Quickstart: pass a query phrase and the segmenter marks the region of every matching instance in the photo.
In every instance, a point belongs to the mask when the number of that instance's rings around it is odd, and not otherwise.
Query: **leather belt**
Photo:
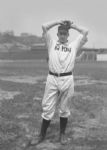
[[[64,76],[72,75],[72,72],[60,73],[54,73],[50,71],[49,70],[49,74],[52,75],[59,77]]]

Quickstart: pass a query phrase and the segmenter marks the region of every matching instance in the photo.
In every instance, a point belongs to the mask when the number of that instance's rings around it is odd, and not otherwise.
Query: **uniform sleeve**
[[[87,41],[88,41],[87,36],[81,35],[80,34],[74,42],[74,45],[77,52]]]
[[[48,49],[49,51],[50,49],[50,48],[52,45],[52,41],[53,41],[50,34],[47,32],[45,33],[43,33],[43,37],[45,41],[46,45]]]

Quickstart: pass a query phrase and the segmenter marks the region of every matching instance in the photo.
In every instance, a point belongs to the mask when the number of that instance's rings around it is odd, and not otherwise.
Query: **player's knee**
[[[59,111],[59,116],[62,117],[69,117],[70,115],[70,111],[68,111],[64,110],[66,111],[62,110],[64,111]]]
[[[43,110],[42,117],[45,118],[47,120],[52,120],[53,116],[54,116],[54,112],[45,111],[45,113]]]

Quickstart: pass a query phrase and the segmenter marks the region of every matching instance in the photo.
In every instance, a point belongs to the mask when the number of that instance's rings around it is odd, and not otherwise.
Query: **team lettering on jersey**
[[[71,52],[71,48],[69,48],[65,46],[62,45],[61,47],[61,51],[66,52]],[[60,44],[57,43],[55,46],[55,50],[59,50],[60,48]]]
[[[60,44],[57,43],[55,46],[55,50],[59,50],[60,48]]]

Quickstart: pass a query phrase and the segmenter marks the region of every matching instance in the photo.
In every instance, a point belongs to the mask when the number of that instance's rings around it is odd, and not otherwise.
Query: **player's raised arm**
[[[57,25],[62,24],[63,24],[63,21],[51,21],[53,22],[49,22],[42,25],[43,32],[46,32],[50,29]]]
[[[43,34],[42,35],[45,41],[47,48],[49,48],[50,47],[52,43],[52,39],[49,33],[48,32],[50,29],[60,24],[63,24],[63,21],[51,21],[53,22],[48,22],[43,24],[42,26]]]
[[[70,28],[75,30],[79,32],[81,34],[77,40],[77,50],[79,48],[80,49],[88,40],[87,36],[88,34],[88,29],[78,26],[73,23],[73,24],[70,25]]]
[[[76,62],[82,61],[81,60],[85,53],[83,50],[82,53],[78,56],[76,56]]]
[[[88,34],[88,29],[83,28],[78,26],[73,23],[73,25],[72,23],[70,27],[75,30],[82,34],[82,35],[86,37]]]

